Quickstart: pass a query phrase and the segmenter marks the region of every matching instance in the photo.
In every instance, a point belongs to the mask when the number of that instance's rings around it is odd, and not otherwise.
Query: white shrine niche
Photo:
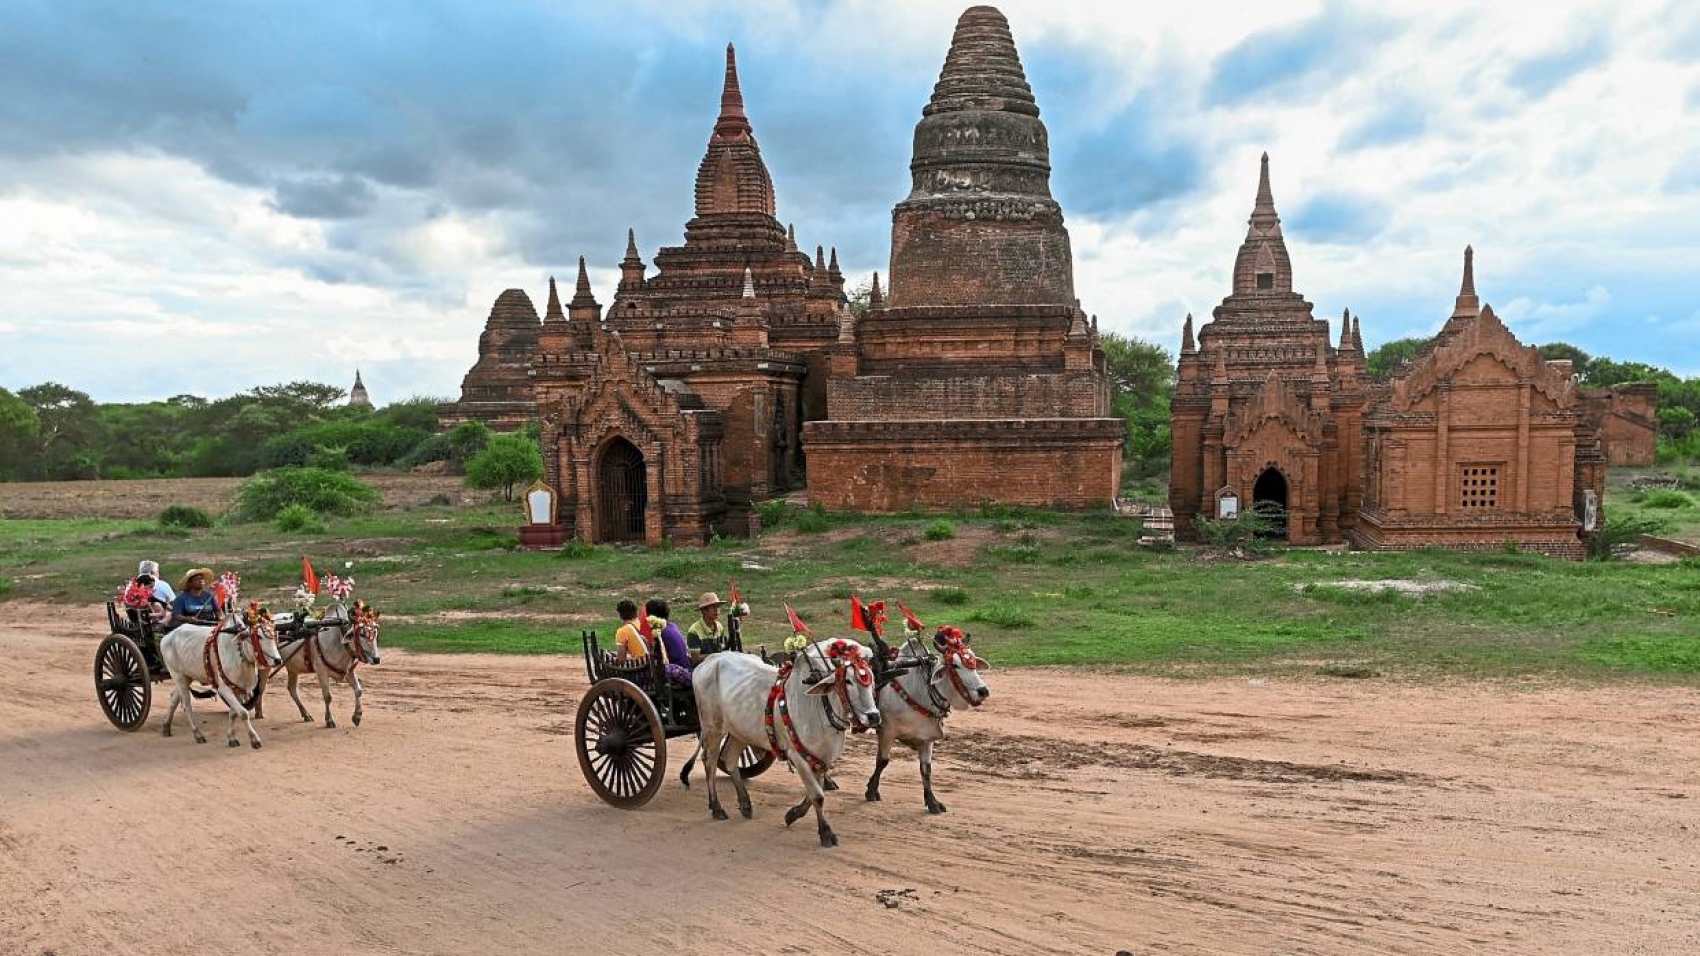
[[[1237,517],[1240,509],[1240,500],[1236,492],[1230,487],[1224,487],[1217,492],[1217,499],[1216,518],[1223,520],[1231,520]]]
[[[537,482],[526,491],[523,499],[527,521],[534,525],[554,525],[556,521],[557,498],[554,489],[542,482]]]

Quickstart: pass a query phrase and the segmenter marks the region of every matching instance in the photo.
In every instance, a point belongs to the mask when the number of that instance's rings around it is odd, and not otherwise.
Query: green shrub
[[[969,598],[968,594],[964,589],[957,587],[943,587],[929,592],[931,598],[939,603],[949,606],[960,606],[966,604]]]
[[[328,467],[315,461],[316,456],[329,454],[332,461],[340,458],[357,465],[392,465],[403,459],[431,438],[428,432],[415,428],[401,428],[379,421],[355,421],[342,420],[318,423],[295,429],[266,441],[261,449],[261,462],[268,468],[296,466]]]
[[[1647,508],[1666,509],[1679,509],[1688,507],[1694,504],[1694,499],[1683,492],[1672,489],[1657,489],[1647,492],[1642,502]]]
[[[211,516],[205,511],[196,507],[181,505],[171,505],[161,511],[158,518],[159,524],[164,527],[187,528],[210,528],[214,524]]]
[[[351,462],[348,449],[341,446],[320,446],[308,457],[307,466],[333,471],[341,471],[345,472],[350,470]]]
[[[1637,539],[1642,535],[1656,535],[1669,531],[1669,522],[1665,519],[1648,516],[1610,515],[1601,527],[1597,528],[1588,541],[1588,558],[1595,560],[1613,560],[1622,556],[1634,548]]]
[[[997,561],[1009,564],[1032,564],[1039,563],[1043,557],[1041,550],[1035,545],[1027,544],[1019,544],[1010,546],[993,546],[986,549],[984,554]]]
[[[923,536],[930,541],[941,541],[950,539],[955,537],[955,526],[949,521],[941,518],[928,525]]]
[[[820,505],[816,504],[807,509],[799,510],[792,515],[789,521],[789,525],[798,532],[811,534],[824,532],[830,529],[834,523],[832,519]]]
[[[11,578],[0,577],[0,596],[6,595],[14,588],[15,584]]]
[[[694,560],[686,559],[664,561],[656,566],[653,573],[658,578],[666,580],[686,580],[698,576],[701,571],[701,564]]]
[[[304,504],[294,503],[283,507],[277,514],[275,524],[279,531],[287,533],[300,533],[319,534],[328,531],[327,525],[317,513]]]
[[[485,425],[477,421],[467,421],[457,426],[445,435],[448,451],[448,460],[464,464],[484,449],[495,433]]]
[[[1032,626],[1036,621],[1034,615],[1024,609],[1006,604],[998,604],[972,612],[967,617],[967,621],[988,623],[1007,628],[1020,628]]]
[[[566,542],[560,552],[561,557],[570,560],[581,560],[589,558],[595,555],[596,551],[594,544],[584,540],[575,538]]]
[[[368,510],[382,499],[379,493],[369,485],[349,474],[321,469],[292,467],[263,472],[244,481],[237,493],[237,503],[231,515],[238,521],[270,521],[291,504],[300,504],[316,514],[348,516]]]
[[[466,482],[470,487],[487,490],[502,489],[506,500],[513,501],[515,486],[534,481],[542,477],[544,467],[540,448],[536,442],[521,434],[506,434],[492,437],[482,450],[466,462]]]

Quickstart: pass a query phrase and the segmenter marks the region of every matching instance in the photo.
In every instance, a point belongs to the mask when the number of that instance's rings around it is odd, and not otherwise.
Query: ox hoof
[[[308,715],[302,714],[302,722],[307,723],[313,723],[315,719]]]
[[[927,812],[931,814],[942,814],[947,812],[946,806],[940,802],[936,801],[927,805]]]
[[[716,806],[711,808],[711,814],[712,818],[718,821],[723,821],[729,819],[729,815],[720,807]]]
[[[835,833],[830,830],[823,830],[819,832],[820,846],[829,848],[838,846],[839,841]]]
[[[355,726],[359,726],[361,724],[362,716],[358,711],[352,717],[352,722]]]
[[[227,740],[227,746],[233,748],[237,748],[241,746],[240,741],[234,738],[232,738]]]
[[[168,738],[173,736],[171,729],[167,727],[162,730],[162,736]]]
[[[822,787],[823,791],[830,792],[840,790],[839,786],[836,781],[829,777],[824,780]]]
[[[748,805],[741,805],[739,808],[740,814],[744,819],[748,820],[753,819],[753,807]]]
[[[205,744],[209,741],[204,735],[198,733],[194,735],[196,744]]]
[[[327,729],[335,729],[337,725],[334,720],[327,720],[323,726]]]
[[[785,815],[785,822],[788,827],[793,824],[804,815],[808,812],[808,806],[805,802],[805,804],[788,809]]]
[[[262,743],[258,738],[251,740],[251,745],[253,749],[257,750],[262,748]]]
[[[882,798],[880,792],[876,790],[868,790],[865,794],[865,800],[868,802],[881,802]]]

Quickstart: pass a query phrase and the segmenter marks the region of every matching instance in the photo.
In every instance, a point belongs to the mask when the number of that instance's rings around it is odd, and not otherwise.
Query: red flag
[[[650,618],[646,608],[640,608],[637,619],[637,629],[640,635],[645,639],[646,643],[653,645],[654,641],[654,636],[653,629],[650,622]]]
[[[850,625],[852,629],[867,632],[871,632],[867,613],[858,598],[853,594],[849,597],[850,605]]]
[[[907,629],[914,632],[919,632],[923,630],[924,626],[911,610],[897,601],[899,608],[905,617]]]
[[[320,591],[320,584],[317,576],[312,567],[308,556],[302,555],[302,578],[303,586],[311,593],[317,595]]]
[[[741,602],[740,595],[734,580],[729,579],[729,604],[735,609]]]
[[[807,626],[798,616],[792,607],[787,602],[784,606],[794,633],[812,637],[812,632]]]

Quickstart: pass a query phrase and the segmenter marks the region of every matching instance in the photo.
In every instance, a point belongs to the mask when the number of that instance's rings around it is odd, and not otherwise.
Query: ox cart
[[[106,603],[110,633],[100,644],[95,654],[94,679],[98,699],[107,718],[117,729],[127,732],[138,730],[146,721],[151,707],[152,684],[170,680],[171,676],[160,654],[159,639],[162,635],[146,609],[124,606],[110,601]],[[265,683],[261,679],[245,706],[252,708],[263,693]],[[210,693],[191,691],[198,696],[211,697]]]
[[[581,632],[586,667],[591,686],[578,705],[574,728],[575,746],[581,770],[592,789],[604,802],[622,809],[636,809],[648,803],[658,792],[666,775],[668,739],[697,735],[699,728],[695,697],[689,685],[669,676],[658,652],[652,652],[639,662],[616,663],[611,653],[601,649],[595,631]],[[765,772],[775,760],[770,752],[744,748],[738,763],[745,780]],[[743,652],[739,621],[735,615],[728,622],[728,638],[719,652]],[[686,786],[694,756],[686,764],[681,777]]]

